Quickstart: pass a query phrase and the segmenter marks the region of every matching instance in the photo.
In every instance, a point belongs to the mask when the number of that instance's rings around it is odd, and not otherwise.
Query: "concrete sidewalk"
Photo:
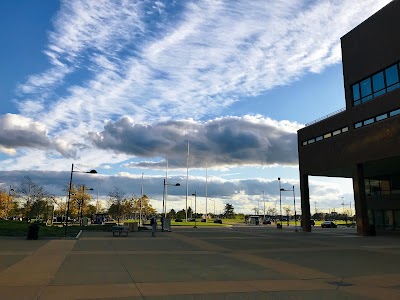
[[[316,228],[312,233],[294,232],[291,227],[278,230],[269,226],[251,227],[241,226],[228,228],[173,228],[174,232],[158,232],[156,238],[151,237],[151,232],[135,232],[126,237],[112,237],[111,232],[84,232],[78,240],[44,240],[32,241],[13,239],[0,239],[0,299],[179,299],[400,299],[400,239],[396,237],[357,237],[354,230],[346,228],[321,230]]]

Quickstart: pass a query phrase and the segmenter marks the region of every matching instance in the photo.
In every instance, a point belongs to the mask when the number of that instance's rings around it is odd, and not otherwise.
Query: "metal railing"
[[[329,118],[342,112],[346,110],[345,106],[344,108],[342,108],[336,111],[322,117],[310,122],[304,125],[307,126],[305,127],[312,125],[321,121]]]

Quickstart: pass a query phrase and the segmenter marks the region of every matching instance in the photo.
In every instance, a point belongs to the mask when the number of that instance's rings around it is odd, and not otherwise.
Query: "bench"
[[[126,238],[128,236],[129,228],[128,226],[124,226],[116,225],[117,226],[112,226],[112,230],[113,236],[124,236],[121,234],[125,234]],[[118,235],[115,234],[118,233]]]

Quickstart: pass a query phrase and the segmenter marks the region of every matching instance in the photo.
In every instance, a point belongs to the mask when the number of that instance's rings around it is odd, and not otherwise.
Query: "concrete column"
[[[374,234],[370,231],[369,224],[368,215],[368,211],[366,199],[365,186],[364,178],[363,165],[361,164],[357,164],[353,166],[353,185],[355,204],[356,220],[357,228],[357,232],[359,235],[368,236]]]
[[[309,190],[308,175],[301,172],[300,173],[300,186],[301,198],[302,220],[302,225],[303,231],[307,232],[311,232],[311,225],[310,221],[311,217],[310,207]]]

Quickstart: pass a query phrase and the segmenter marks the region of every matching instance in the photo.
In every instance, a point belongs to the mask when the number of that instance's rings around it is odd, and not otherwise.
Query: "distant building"
[[[303,230],[311,232],[308,176],[352,177],[356,212],[357,232],[362,235],[374,234],[374,230],[400,230],[400,71],[399,67],[400,57],[400,0],[395,0],[341,38],[343,71],[346,106],[343,110],[312,123],[298,131],[298,144],[303,223]]]

